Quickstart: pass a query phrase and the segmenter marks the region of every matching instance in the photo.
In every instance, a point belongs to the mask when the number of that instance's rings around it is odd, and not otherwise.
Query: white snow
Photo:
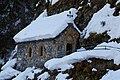
[[[39,73],[43,70],[39,69],[34,69],[34,67],[32,68],[28,67],[30,68],[26,68],[26,70],[22,72],[12,80],[21,80],[32,79],[30,80],[34,79],[34,75],[37,73]]]
[[[98,69],[94,68],[91,70],[96,72],[97,70]]]
[[[3,59],[0,59],[0,64],[4,65],[3,64],[5,63]]]
[[[37,79],[40,80],[45,80],[49,77],[50,77],[49,73],[47,72],[45,72],[39,76],[38,77]]]
[[[104,47],[101,51],[101,49],[95,50],[90,50],[79,52],[75,52],[67,56],[65,56],[62,58],[54,58],[48,61],[43,65],[50,70],[59,69],[61,69],[61,71],[66,71],[64,70],[68,69],[75,67],[72,65],[72,63],[84,61],[82,60],[88,60],[90,58],[97,58],[102,59],[109,60],[113,59],[114,60],[114,64],[115,64],[119,65],[120,63],[120,51],[118,50],[116,50],[111,48],[108,50],[107,48],[105,51]],[[120,47],[120,44],[119,44],[112,42],[113,43],[108,43],[108,45],[113,44],[111,45],[118,46]],[[100,45],[106,45],[107,47],[107,43],[103,43],[103,44]]]
[[[54,15],[47,17],[41,17],[41,15],[34,21],[32,23],[22,30],[17,34],[14,36],[14,40],[17,42],[29,41],[42,39],[53,38],[60,34],[66,27],[67,29],[68,23],[73,23],[74,25],[74,29],[75,27],[78,31],[78,29],[75,25],[73,21],[77,16],[77,9],[73,8],[70,9],[70,10],[62,12],[62,13]],[[71,15],[73,15],[73,17],[70,17],[66,15],[68,14],[69,16],[69,12],[71,11]]]
[[[45,65],[45,67],[51,70],[58,69],[60,70],[58,71],[64,71],[68,69],[75,67],[74,66],[70,64],[67,64],[67,62],[63,60],[65,59],[63,58],[64,59],[60,58],[53,58],[55,59],[51,59],[51,60],[46,62]]]
[[[120,43],[114,42],[107,43],[105,42],[101,44],[100,44],[96,47],[93,49],[102,49],[100,48],[104,49],[108,49],[115,50],[120,52]]]
[[[13,77],[18,75],[19,73],[20,75],[20,71],[18,71],[10,67],[7,67],[7,68],[0,72],[0,80],[4,80],[9,79]]]
[[[102,77],[103,78],[99,80],[120,80],[120,69],[115,71],[111,70],[106,74]]]
[[[120,0],[117,0],[116,4],[118,4],[120,1]]]
[[[87,62],[92,63],[92,60],[87,60]]]
[[[87,32],[85,38],[89,37],[90,32],[91,33],[95,33],[95,32],[99,34],[99,33],[103,33],[103,32],[107,31],[108,35],[111,37],[110,40],[115,38],[119,38],[120,36],[120,16],[113,16],[114,10],[114,8],[110,8],[110,5],[108,4],[106,4],[103,8],[93,15],[92,19],[90,21],[84,31],[87,30]]]
[[[21,19],[19,19],[15,22],[15,26],[17,26],[21,21]]]
[[[58,0],[49,0],[53,6],[56,2],[60,1]],[[48,0],[45,1],[47,2]]]
[[[80,6],[79,5],[78,10],[82,9],[82,6]]]
[[[38,18],[40,19],[41,18],[47,17],[47,10],[45,9],[39,16]]]
[[[66,79],[67,76],[70,76],[68,74],[62,74],[62,73],[60,73],[57,75],[55,80],[68,80],[68,79]],[[70,80],[70,79],[69,80]]]
[[[17,51],[18,45],[16,45],[15,48],[11,53],[11,55],[9,59],[10,60],[16,55]]]
[[[111,69],[106,69],[108,71]]]
[[[16,59],[9,60],[4,66],[3,65],[1,69],[4,70],[9,67],[14,67],[15,64],[17,59],[15,58]]]
[[[38,68],[38,69],[33,70],[35,74],[36,73],[40,73],[42,70]]]
[[[60,0],[50,0],[52,1],[52,5],[53,5]]]
[[[37,8],[40,3],[40,1],[38,1],[38,4],[37,2],[36,6]]]
[[[30,76],[30,72],[34,69],[32,68],[28,68],[23,72],[18,75],[18,76],[13,79],[14,80],[26,80],[28,77],[29,74]],[[31,76],[32,76],[33,75],[31,75]]]
[[[77,52],[82,51],[86,51],[86,49],[82,47],[79,49],[77,49]]]

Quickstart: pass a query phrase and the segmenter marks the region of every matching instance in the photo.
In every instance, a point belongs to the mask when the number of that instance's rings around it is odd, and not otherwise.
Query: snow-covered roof
[[[87,29],[87,32],[85,38],[89,37],[90,32],[91,33],[94,33],[95,32],[99,34],[99,33],[103,33],[103,32],[107,31],[107,34],[111,37],[110,40],[115,38],[119,38],[120,36],[120,16],[113,16],[113,14],[115,10],[115,8],[110,8],[110,4],[106,4],[101,10],[94,14],[92,18],[85,29],[85,32]]]
[[[17,42],[21,42],[28,41],[37,40],[44,39],[53,38],[60,34],[63,30],[67,28],[68,24],[69,23],[73,23],[74,27],[80,32],[78,28],[75,26],[74,21],[74,20],[77,16],[77,9],[73,8],[69,9],[71,10],[65,11],[63,12],[58,14],[46,17],[44,17],[42,16],[46,13],[45,12],[41,14],[38,18],[25,28],[19,32],[19,33],[15,35],[13,39]],[[73,15],[72,17],[67,15]]]

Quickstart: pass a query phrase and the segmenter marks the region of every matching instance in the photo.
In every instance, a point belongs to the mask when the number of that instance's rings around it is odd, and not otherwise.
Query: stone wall
[[[79,36],[78,32],[71,26],[73,25],[68,25],[70,26],[58,36],[54,39],[45,40],[35,41],[27,42],[18,44],[18,48],[17,57],[18,61],[17,64],[18,62],[17,67],[18,69],[23,70],[27,67],[31,67],[34,66],[39,67],[43,67],[43,64],[48,60],[52,58],[58,57],[62,57],[66,55],[66,44],[70,42],[71,43],[72,41],[73,45],[73,50],[74,50],[78,47],[76,47]],[[40,54],[40,47],[42,46],[44,47],[44,51],[42,57]],[[30,58],[29,55],[29,48],[33,49],[31,50],[31,54],[32,53]]]

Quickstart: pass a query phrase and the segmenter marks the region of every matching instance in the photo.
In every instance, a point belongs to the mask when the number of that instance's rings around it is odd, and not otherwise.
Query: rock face
[[[22,0],[24,1],[16,0],[9,1],[5,0],[1,0],[3,1],[0,1],[0,56],[3,58],[5,58],[7,54],[11,52],[12,50],[13,48],[14,50],[15,43],[13,39],[13,36],[28,25],[33,20],[42,12],[43,12],[43,11],[45,8],[46,3],[45,0],[31,0],[33,1],[28,0],[30,1],[26,0],[28,1]]]
[[[93,33],[91,33],[89,37],[87,39],[83,39],[83,42],[82,40],[80,44],[82,45],[79,45],[87,49],[92,49],[97,46],[97,45],[102,43],[103,42],[109,42],[107,41],[111,38],[110,37],[107,33],[108,32],[105,32],[101,34]]]
[[[66,71],[69,75],[70,78],[73,78],[73,80],[100,80],[104,74],[105,75],[109,70],[109,69],[116,70],[120,68],[120,66],[119,65],[115,65],[113,61],[111,60],[106,60],[98,59],[92,58],[94,59],[88,59],[92,62],[88,62],[87,60],[80,62],[74,64],[75,67],[73,69]]]
[[[69,24],[67,28],[55,38],[54,39],[50,39],[35,41],[28,42],[18,43],[18,50],[17,54],[18,62],[17,68],[21,70],[23,70],[27,67],[34,67],[32,66],[39,67],[43,67],[43,65],[45,62],[46,61],[52,58],[58,57],[62,57],[76,50],[77,49],[77,45],[79,44],[78,42],[80,34],[77,31],[73,26],[72,24]]]
[[[119,16],[120,6],[120,1],[116,6],[115,8],[115,12],[112,14],[115,16]]]
[[[69,80],[69,79],[76,80],[100,80],[103,76],[104,75],[110,70],[116,70],[120,69],[120,65],[115,65],[113,60],[107,60],[92,58],[92,59],[81,61],[83,62],[77,62],[71,65],[74,65],[74,68],[66,70],[67,71],[61,71],[54,69],[56,70],[49,70],[45,68],[43,70],[41,73],[37,74],[36,75],[35,77],[37,78],[37,76],[38,76],[45,72],[48,72],[50,76],[47,80],[55,80],[57,75],[60,73],[64,74],[68,74],[69,75],[65,78]]]

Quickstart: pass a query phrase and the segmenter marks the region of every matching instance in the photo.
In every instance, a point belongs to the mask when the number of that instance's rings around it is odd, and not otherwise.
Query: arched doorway
[[[66,48],[66,55],[68,55],[72,53],[73,51],[73,45],[69,43],[67,43]]]

